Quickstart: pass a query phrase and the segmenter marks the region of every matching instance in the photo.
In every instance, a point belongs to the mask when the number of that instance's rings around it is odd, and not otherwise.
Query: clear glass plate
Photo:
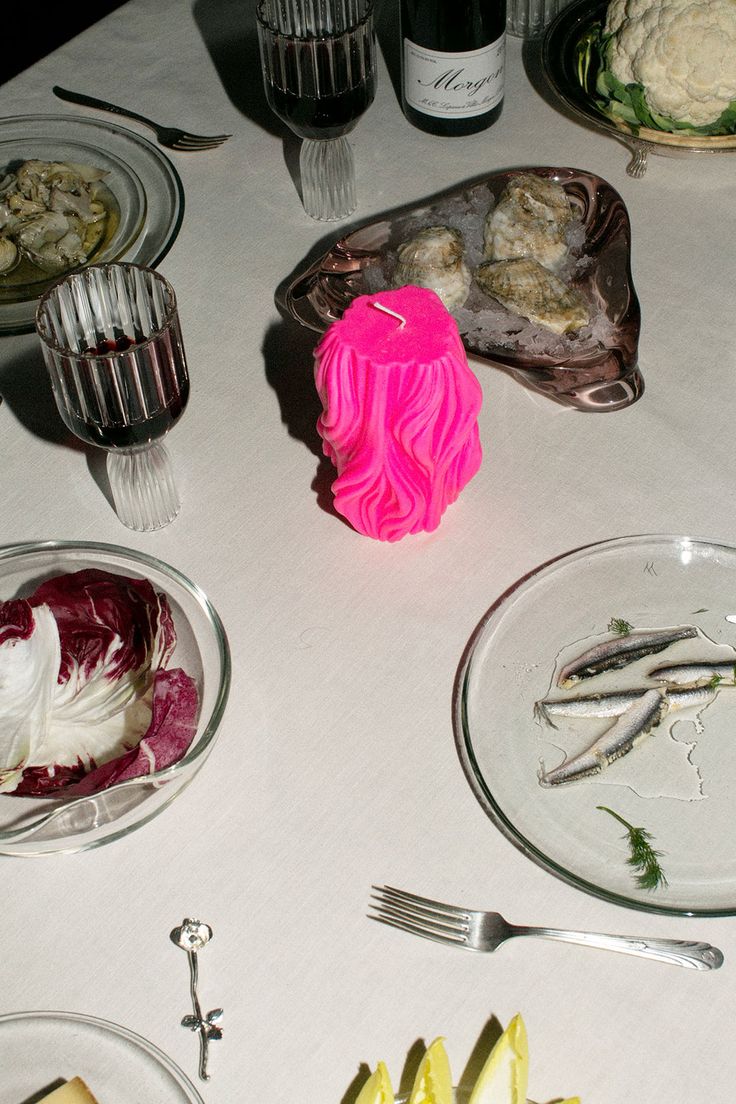
[[[654,667],[696,657],[695,652],[708,650],[708,658],[736,656],[736,548],[685,536],[647,535],[621,538],[577,550],[531,572],[493,605],[474,633],[459,670],[455,699],[455,729],[459,754],[470,785],[490,819],[523,853],[552,873],[594,895],[641,910],[678,915],[736,915],[736,823],[732,814],[736,781],[736,687],[724,685],[705,709],[670,712],[646,740],[595,777],[544,788],[537,778],[542,764],[547,770],[590,744],[613,721],[587,718],[555,718],[556,729],[535,716],[534,703],[550,695],[565,696],[554,686],[560,663],[581,653],[607,633],[610,620],[620,617],[639,629],[695,625],[708,640],[682,641],[631,666],[583,681],[567,693],[590,694],[603,690],[656,685],[646,674]],[[652,890],[640,888],[627,861],[629,850],[624,828],[599,807],[608,806],[633,825],[651,832],[668,885]]]
[[[154,267],[166,255],[178,233],[184,213],[183,187],[174,166],[158,148],[144,138],[114,123],[63,115],[33,115],[0,118],[0,179],[10,164],[30,159],[74,162],[93,166],[107,172],[104,183],[112,197],[112,207],[117,223],[111,236],[103,241],[90,259],[90,263],[124,260]],[[59,276],[43,277],[33,283],[16,284],[12,272],[0,278],[0,334],[26,332],[33,330],[37,300]]]
[[[547,29],[542,45],[542,68],[551,87],[562,102],[577,116],[624,142],[634,154],[634,159],[629,167],[629,175],[637,177],[645,173],[647,152],[661,155],[680,156],[725,153],[736,153],[736,135],[724,135],[707,137],[663,132],[641,127],[634,129],[623,120],[615,122],[601,111],[578,79],[575,52],[577,44],[583,34],[595,24],[604,22],[609,0],[575,0],[560,12]]]
[[[467,354],[506,370],[529,387],[565,405],[587,411],[613,411],[629,405],[640,397],[645,387],[637,362],[641,312],[630,269],[631,229],[627,209],[620,195],[604,179],[583,170],[540,166],[523,170],[560,183],[579,217],[586,237],[581,251],[588,263],[576,283],[598,309],[600,329],[593,336],[568,341],[562,350],[552,334],[548,346],[534,351],[520,347],[507,335],[476,328],[477,320],[482,319],[489,302],[474,285],[463,308],[454,311]],[[356,296],[376,293],[390,284],[390,270],[397,246],[423,226],[446,224],[459,230],[465,239],[467,260],[471,270],[480,258],[483,220],[491,205],[519,170],[499,172],[475,183],[459,185],[449,191],[393,212],[337,240],[326,253],[291,280],[281,296],[284,309],[304,326],[320,332],[340,317]]]
[[[203,1104],[201,1095],[180,1068],[151,1042],[121,1026],[99,1019],[75,1013],[54,1011],[29,1011],[0,1016],[0,1054],[2,1058],[2,1075],[0,1079],[0,1104],[29,1104],[76,1076],[81,1077],[100,1104],[130,1104],[137,1101],[154,1101],[158,1104]]]
[[[169,667],[181,667],[196,683],[199,696],[199,714],[195,736],[184,758],[160,772],[120,783],[91,796],[72,799],[61,790],[49,797],[0,796],[0,855],[33,856],[86,850],[114,840],[145,824],[173,801],[201,768],[213,746],[228,698],[231,673],[229,645],[219,616],[201,589],[174,568],[144,553],[111,545],[89,543],[49,542],[0,548],[0,601],[31,594],[44,579],[68,572],[94,568],[134,578],[145,578],[169,599],[178,641]]]

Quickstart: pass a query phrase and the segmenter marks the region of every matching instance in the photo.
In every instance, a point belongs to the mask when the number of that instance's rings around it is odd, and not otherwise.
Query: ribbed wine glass
[[[81,440],[108,450],[107,469],[118,518],[132,530],[147,531],[161,528],[176,518],[180,504],[168,454],[161,440],[182,415],[189,395],[189,380],[174,290],[164,278],[152,270],[132,264],[120,263],[90,266],[59,281],[41,298],[35,320],[57,407],[66,425]]]
[[[303,140],[300,156],[302,200],[306,213],[317,220],[332,221],[351,215],[357,205],[353,153],[346,136],[374,100],[376,77],[375,42],[373,24],[373,0],[258,0],[257,17],[265,91],[271,110]]]

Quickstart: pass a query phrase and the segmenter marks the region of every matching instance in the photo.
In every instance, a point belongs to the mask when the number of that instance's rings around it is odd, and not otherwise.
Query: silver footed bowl
[[[605,20],[609,0],[574,0],[560,12],[547,29],[542,45],[542,69],[554,93],[573,115],[618,139],[628,148],[632,156],[626,171],[630,177],[639,178],[646,172],[649,154],[680,157],[692,155],[736,153],[736,134],[707,136],[672,133],[641,127],[633,127],[623,120],[614,120],[601,111],[590,92],[581,83],[577,73],[576,47],[583,34],[596,24]]]

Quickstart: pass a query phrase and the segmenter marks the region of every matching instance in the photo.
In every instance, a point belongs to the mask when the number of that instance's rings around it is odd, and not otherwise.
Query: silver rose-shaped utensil
[[[199,1077],[203,1080],[209,1080],[207,1069],[209,1041],[222,1039],[222,1029],[219,1025],[223,1015],[223,1008],[212,1009],[203,1017],[197,991],[198,977],[198,964],[197,953],[208,944],[213,935],[211,927],[196,919],[187,918],[169,934],[175,944],[187,952],[190,975],[190,991],[194,1013],[184,1016],[181,1022],[184,1027],[199,1034],[200,1046]]]

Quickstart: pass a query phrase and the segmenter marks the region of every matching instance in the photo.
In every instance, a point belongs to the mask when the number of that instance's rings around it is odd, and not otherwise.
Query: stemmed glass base
[[[321,221],[334,221],[344,218],[355,211],[357,204],[353,153],[345,135],[329,140],[304,139],[301,147],[300,164],[303,206],[308,216]]]
[[[174,480],[172,467],[168,451],[162,443],[155,442],[143,448],[133,449],[118,449],[108,452],[107,471],[113,495],[115,509],[120,521],[130,529],[142,532],[151,531],[164,527],[176,517],[180,509],[180,500]]]

